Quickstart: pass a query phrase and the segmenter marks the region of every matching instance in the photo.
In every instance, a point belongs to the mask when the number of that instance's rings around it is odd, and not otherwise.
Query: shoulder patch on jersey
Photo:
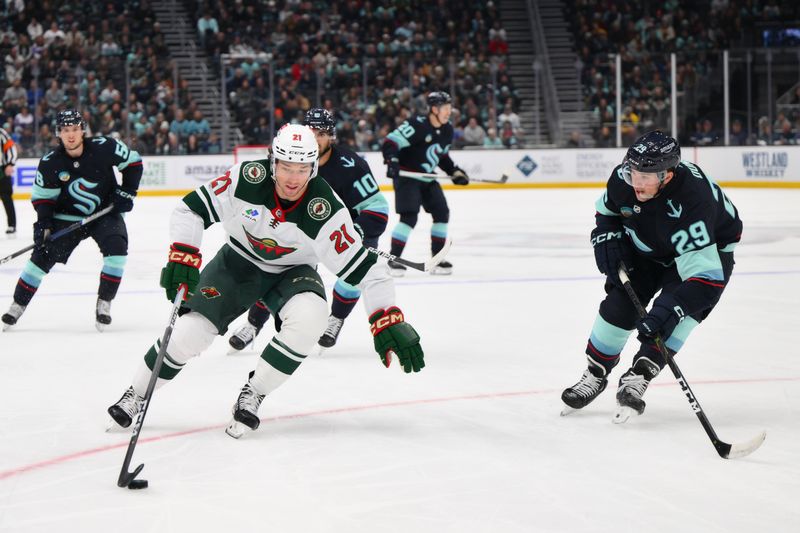
[[[255,162],[247,162],[242,169],[242,175],[247,182],[257,184],[261,182],[266,178],[267,174],[266,168],[261,163]]]
[[[58,173],[58,179],[63,182],[66,182],[70,180],[70,173],[66,171],[62,171]]]
[[[307,208],[309,216],[313,219],[319,221],[324,220],[330,216],[332,209],[330,202],[323,198],[317,197],[309,201]]]
[[[633,209],[629,207],[620,207],[620,212],[623,217],[627,218],[631,217],[634,213]]]

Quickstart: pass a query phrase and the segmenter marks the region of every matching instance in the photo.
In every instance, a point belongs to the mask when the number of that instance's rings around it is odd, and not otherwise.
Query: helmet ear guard
[[[278,132],[273,140],[271,148],[271,168],[273,180],[276,176],[276,160],[297,163],[312,163],[312,170],[308,179],[315,177],[318,172],[318,146],[313,131],[307,126],[296,124],[285,124]]]

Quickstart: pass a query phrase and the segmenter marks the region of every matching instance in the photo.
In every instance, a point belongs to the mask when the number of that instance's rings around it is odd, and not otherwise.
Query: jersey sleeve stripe
[[[366,248],[362,247],[348,263],[336,275],[337,278],[343,279],[356,268],[360,260],[364,259],[364,254],[368,253]]]
[[[31,196],[32,200],[51,200],[57,198],[61,192],[61,188],[47,188],[34,184],[32,187],[32,191]]]
[[[682,254],[675,259],[680,278],[685,281],[691,278],[700,278],[713,281],[720,281],[724,280],[723,270],[718,251],[714,243],[699,250],[695,250]]]
[[[203,187],[198,188],[201,194],[199,195],[206,205],[210,214],[213,218],[215,222],[219,222],[221,220],[214,207],[213,202],[205,186],[201,186]]]
[[[124,170],[127,166],[136,166],[137,164],[142,165],[142,159],[139,153],[135,150],[131,150],[129,153],[128,158],[123,162],[117,165],[117,167],[120,171]]]
[[[183,198],[183,202],[188,206],[190,210],[202,218],[205,230],[213,224],[207,208],[202,200],[201,200],[197,191],[193,191]]]
[[[367,253],[367,257],[351,273],[342,279],[344,282],[354,286],[361,282],[368,272],[377,262],[378,258],[377,254],[371,253]]]

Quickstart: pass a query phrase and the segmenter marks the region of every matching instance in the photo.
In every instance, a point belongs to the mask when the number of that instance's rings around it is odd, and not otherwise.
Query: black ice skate
[[[328,322],[328,325],[325,331],[318,341],[318,344],[323,347],[328,348],[334,346],[336,342],[344,322],[344,319],[338,318],[330,314]]]
[[[3,331],[9,330],[12,326],[16,324],[18,320],[24,312],[27,306],[22,306],[14,302],[10,307],[7,313],[3,314],[1,319],[3,323]]]
[[[616,424],[624,423],[632,416],[643,414],[646,404],[642,398],[651,380],[657,376],[660,371],[659,367],[649,359],[642,357],[620,378],[617,396],[618,407],[612,420]]]
[[[453,267],[451,263],[445,260],[440,262],[431,270],[431,274],[436,275],[451,275]]]
[[[608,381],[603,372],[603,369],[596,367],[589,367],[585,371],[579,381],[574,385],[564,390],[561,397],[566,406],[560,415],[564,416],[575,410],[583,408],[590,403],[605,390]]]
[[[105,331],[106,326],[111,324],[112,320],[110,313],[110,308],[111,302],[107,300],[97,299],[96,306],[96,329],[101,332]]]
[[[118,402],[108,408],[107,411],[116,424],[123,428],[129,427],[144,405],[144,398],[138,395],[131,385],[125,392]]]
[[[254,342],[255,337],[257,336],[261,329],[262,328],[257,328],[248,322],[237,330],[229,339],[229,343],[232,348],[237,351],[241,351],[248,345]]]
[[[255,430],[260,426],[260,420],[257,413],[260,406],[265,396],[259,394],[253,389],[248,381],[242,388],[238,398],[233,407],[233,418],[226,430],[227,434],[236,439],[240,438],[248,429]]]
[[[387,262],[388,270],[389,274],[394,277],[403,277],[407,271],[407,267],[399,263],[391,260]]]

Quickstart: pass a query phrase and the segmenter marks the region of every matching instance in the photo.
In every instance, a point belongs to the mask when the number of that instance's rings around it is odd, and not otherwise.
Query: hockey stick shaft
[[[426,173],[402,170],[398,173],[401,177],[414,178],[421,178],[436,179],[447,178],[451,180],[452,176],[433,173]],[[469,178],[469,182],[502,184],[508,182],[508,176],[504,174],[497,180],[474,178]]]
[[[424,272],[429,272],[445,258],[452,244],[452,240],[447,238],[442,249],[430,259],[425,262],[416,262],[410,261],[381,250],[371,247],[367,247],[367,250],[387,259],[414,269]]]
[[[765,432],[744,445],[732,445],[720,440],[677,364],[669,351],[660,335],[655,335],[654,341],[658,350],[665,358],[670,369],[677,380],[691,407],[719,455],[723,458],[737,458],[747,455],[759,447],[765,436]],[[618,272],[619,277],[628,296],[635,308],[640,318],[647,317],[647,312],[636,294],[629,277],[624,266],[620,265]]]
[[[48,237],[47,242],[50,242],[63,236],[105,215],[113,210],[113,206],[109,206],[89,216],[66,227],[54,233]],[[15,252],[10,255],[0,259],[0,265],[5,263],[35,248],[36,244],[31,244],[22,249]]]
[[[141,464],[132,472],[128,471],[131,461],[144,421],[148,407],[154,391],[169,341],[177,319],[180,307],[187,289],[185,285],[181,285],[174,299],[169,323],[163,334],[161,345],[154,363],[150,379],[145,394],[143,406],[137,417],[132,434],[121,469],[117,483],[119,487],[127,487],[136,477],[145,465]]]

